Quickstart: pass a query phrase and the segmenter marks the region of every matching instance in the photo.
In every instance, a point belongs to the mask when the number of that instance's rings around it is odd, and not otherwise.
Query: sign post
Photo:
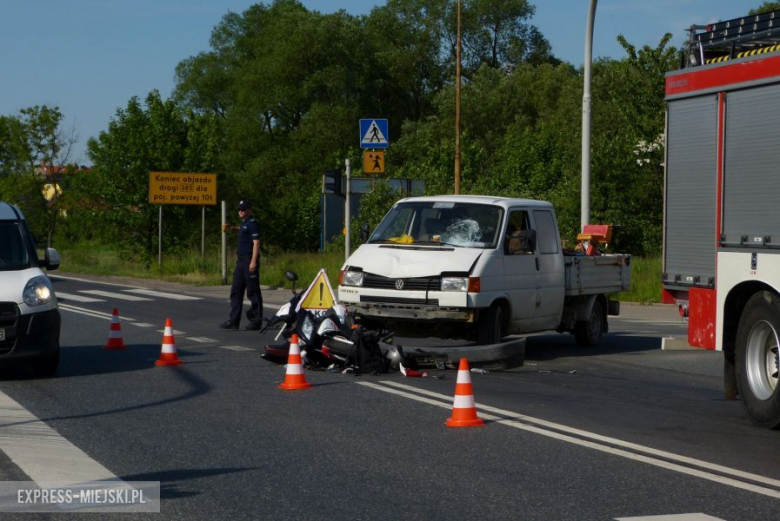
[[[351,167],[350,159],[348,157],[345,161],[346,173],[345,208],[345,261],[349,258],[351,247],[351,214],[350,189]]]

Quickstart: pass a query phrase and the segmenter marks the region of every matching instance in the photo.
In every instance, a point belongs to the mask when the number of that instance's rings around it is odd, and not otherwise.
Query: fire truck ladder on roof
[[[756,15],[748,16],[704,26],[691,26],[689,30],[689,37],[683,57],[682,67],[692,67],[771,52],[780,51],[780,10]],[[706,31],[697,33],[701,28]]]

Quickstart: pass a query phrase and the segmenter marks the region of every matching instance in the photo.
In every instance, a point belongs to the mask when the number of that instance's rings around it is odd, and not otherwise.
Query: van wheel
[[[596,300],[593,306],[589,320],[576,322],[574,334],[577,344],[581,346],[595,346],[601,341],[605,328],[606,319],[602,305],[600,301]]]
[[[59,366],[60,354],[59,344],[55,352],[51,354],[39,357],[33,360],[31,364],[34,376],[38,378],[49,378],[54,376]]]
[[[754,295],[748,300],[738,326],[736,342],[736,372],[738,391],[742,398],[743,405],[752,422],[759,426],[772,429],[780,428],[780,386],[778,386],[778,373],[780,366],[778,349],[780,342],[780,298],[771,292],[763,291]]]
[[[481,345],[487,345],[499,343],[502,337],[502,318],[503,314],[501,306],[495,302],[488,309],[481,313],[478,326],[478,343]]]

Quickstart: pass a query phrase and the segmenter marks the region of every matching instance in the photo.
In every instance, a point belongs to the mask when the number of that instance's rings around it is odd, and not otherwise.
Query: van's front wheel
[[[487,345],[499,343],[503,336],[502,332],[503,310],[499,304],[494,303],[487,309],[480,313],[478,328],[478,341],[480,345]]]

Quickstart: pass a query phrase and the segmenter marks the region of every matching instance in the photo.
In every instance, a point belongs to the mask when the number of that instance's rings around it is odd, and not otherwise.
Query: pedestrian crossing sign
[[[296,311],[302,308],[309,310],[326,310],[330,308],[337,302],[325,270],[321,269],[320,271],[299,301]]]
[[[384,151],[365,151],[363,154],[363,172],[366,174],[379,174],[385,172],[385,155]]]
[[[360,148],[372,148],[377,149],[388,148],[389,142],[388,119],[360,119]]]

